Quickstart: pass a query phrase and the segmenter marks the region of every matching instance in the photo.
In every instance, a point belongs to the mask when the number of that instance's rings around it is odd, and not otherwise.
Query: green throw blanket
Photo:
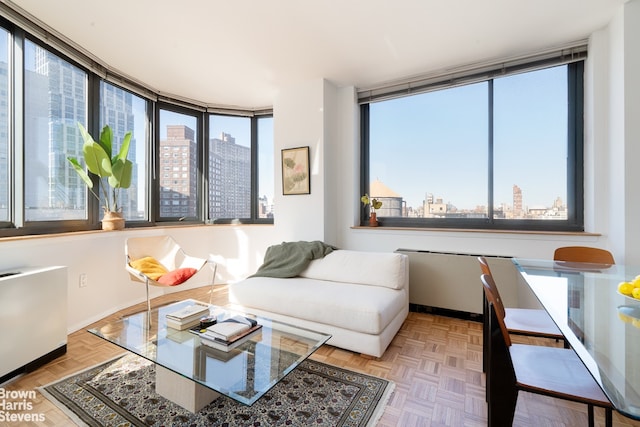
[[[305,242],[307,241],[300,241],[298,242],[284,242],[281,244],[268,247],[265,256],[264,262],[257,272],[249,277],[265,277],[288,278],[295,277],[305,269],[312,260],[321,258],[330,253],[337,248],[319,241]]]

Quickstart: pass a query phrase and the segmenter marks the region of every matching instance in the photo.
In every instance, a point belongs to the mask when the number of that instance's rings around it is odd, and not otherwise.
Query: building
[[[197,148],[194,136],[194,130],[184,125],[167,125],[167,138],[160,142],[160,216],[168,218],[172,217],[179,218],[196,216],[197,206]]]
[[[522,218],[523,216],[522,191],[517,185],[513,185],[513,210],[512,210],[514,218]]]
[[[210,219],[223,218],[245,218],[250,217],[251,201],[251,148],[236,144],[235,138],[229,134],[223,132],[219,138],[211,138],[210,143],[210,186],[209,193]]]
[[[403,210],[404,206],[403,197],[392,190],[379,180],[374,180],[370,185],[370,197],[378,200],[382,202],[382,206],[378,209],[376,211],[378,217],[405,216]]]

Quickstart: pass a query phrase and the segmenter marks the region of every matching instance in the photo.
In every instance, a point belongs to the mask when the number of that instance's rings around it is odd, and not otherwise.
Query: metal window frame
[[[498,219],[494,218],[493,203],[493,77],[486,79],[489,83],[488,106],[489,134],[487,138],[488,150],[488,215],[487,219],[463,218],[429,218],[377,217],[382,227],[428,228],[441,229],[475,229],[562,232],[584,232],[584,130],[584,58],[574,61],[566,62],[568,75],[567,86],[568,109],[567,168],[567,198],[568,216],[567,220],[530,220]],[[361,175],[360,194],[368,193],[370,180],[369,161],[370,118],[369,109],[370,102],[362,102],[360,107],[361,127]],[[524,63],[518,73],[534,71],[563,64],[554,62],[548,63],[546,67],[541,67],[537,61],[533,67],[527,67]],[[363,206],[360,211],[360,225],[364,226],[367,222],[367,209]],[[375,103],[386,100],[390,97],[380,97]],[[454,85],[439,89],[444,90],[460,85]]]

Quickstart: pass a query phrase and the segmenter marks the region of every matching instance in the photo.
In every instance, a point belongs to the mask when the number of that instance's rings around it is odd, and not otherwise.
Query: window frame
[[[113,74],[105,75],[93,61],[84,61],[84,57],[72,47],[47,43],[0,16],[0,26],[9,34],[8,63],[9,84],[7,97],[9,121],[8,161],[10,193],[7,221],[0,221],[0,237],[55,234],[68,232],[100,230],[102,210],[99,203],[85,187],[87,219],[32,221],[25,221],[24,202],[25,181],[23,176],[25,168],[24,134],[25,130],[25,69],[24,53],[26,39],[84,72],[86,76],[86,128],[94,137],[100,134],[100,86],[103,82],[117,87],[143,99],[146,103],[146,130],[145,143],[148,149],[145,157],[146,167],[144,181],[148,189],[146,199],[138,202],[146,204],[147,218],[126,221],[126,228],[131,228],[186,224],[221,224],[232,223],[255,224],[274,224],[274,218],[259,218],[259,184],[258,123],[260,119],[273,116],[272,109],[251,110],[211,108],[160,95],[135,82],[129,81],[126,77]],[[220,219],[213,221],[206,221],[208,205],[206,197],[208,160],[206,136],[208,132],[208,117],[214,114],[223,114],[250,117],[252,145],[251,160],[251,217],[239,219]],[[159,218],[160,191],[159,182],[161,174],[159,162],[159,114],[160,108],[197,117],[197,148],[198,154],[197,177],[196,216],[187,218],[167,217]],[[93,176],[95,185],[97,178]]]
[[[209,215],[209,207],[206,202],[206,213],[207,223],[216,224],[274,224],[274,218],[260,218],[259,215],[259,153],[259,120],[273,117],[273,113],[263,113],[259,114],[253,114],[250,118],[251,156],[251,190],[250,194],[251,200],[250,208],[251,218],[221,218],[211,219]],[[207,120],[205,120],[207,135],[209,135],[209,121],[212,116],[234,116],[231,114],[215,113],[207,114]],[[208,202],[208,178],[207,182],[204,200]],[[205,142],[207,154],[209,151],[209,138],[207,137]],[[207,160],[206,165],[207,170],[205,176],[209,176],[208,166],[209,162]]]
[[[567,131],[567,205],[568,211],[566,220],[504,219],[494,218],[493,196],[494,192],[493,183],[493,81],[499,75],[492,75],[484,79],[471,79],[470,83],[485,81],[489,82],[488,105],[488,174],[487,178],[488,194],[487,204],[488,208],[488,218],[434,218],[378,217],[378,221],[382,227],[449,229],[470,229],[559,232],[584,232],[584,59],[564,63],[567,67],[567,98],[568,104]],[[361,157],[360,194],[369,193],[370,173],[370,116],[369,105],[376,100],[364,100],[360,105]],[[368,208],[361,204],[360,213],[360,225],[365,226],[368,221]],[[530,70],[519,69],[518,72],[534,71],[563,64],[555,63],[544,67],[532,65]],[[455,85],[434,84],[431,90],[445,90]],[[428,91],[426,86],[420,93]],[[403,94],[409,97],[415,93]]]
[[[25,179],[16,174],[25,174],[25,165],[26,155],[24,147],[25,139],[25,115],[26,101],[25,88],[26,80],[24,70],[25,64],[24,59],[25,43],[28,41],[53,54],[64,61],[86,73],[87,78],[86,121],[89,132],[93,134],[96,121],[92,109],[99,95],[99,90],[96,94],[97,76],[88,70],[76,61],[14,26],[10,32],[12,36],[14,49],[10,67],[14,80],[10,83],[14,89],[10,107],[13,131],[10,143],[15,153],[14,160],[14,172],[12,178],[16,184],[14,188],[14,200],[16,205],[12,206],[12,216],[14,220],[0,231],[0,236],[35,235],[100,229],[100,219],[98,214],[100,211],[99,202],[86,191],[86,208],[87,218],[83,219],[44,221],[27,221],[24,214]],[[98,185],[96,177],[93,177],[94,185]]]
[[[200,111],[195,110],[165,102],[158,102],[155,109],[154,119],[155,127],[154,125],[153,157],[152,168],[155,172],[151,178],[152,183],[150,216],[155,224],[199,224],[204,223],[204,203],[203,198],[204,190],[204,168],[205,156],[203,139],[204,137],[204,114]],[[196,118],[196,129],[192,129],[196,132],[196,203],[195,216],[191,217],[173,216],[160,217],[161,187],[162,172],[160,169],[160,159],[162,155],[162,151],[160,145],[161,124],[160,117],[161,110]]]

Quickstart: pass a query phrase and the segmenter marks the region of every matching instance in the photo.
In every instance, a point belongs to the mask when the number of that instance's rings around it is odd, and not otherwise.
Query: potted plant
[[[122,208],[118,203],[119,190],[129,188],[131,184],[133,165],[131,161],[127,159],[132,134],[128,131],[124,137],[118,153],[112,157],[113,139],[113,132],[108,125],[104,126],[100,134],[100,139],[96,142],[81,124],[77,123],[84,141],[83,148],[84,161],[89,172],[99,177],[99,187],[105,203],[103,207],[104,215],[102,222],[102,228],[106,230],[124,229],[124,219],[122,215]],[[88,187],[91,193],[100,201],[100,195],[94,191],[94,182],[84,168],[75,157],[66,157],[72,166]]]
[[[365,206],[369,204],[370,210],[370,214],[369,225],[374,227],[378,225],[377,218],[376,209],[378,209],[382,206],[382,202],[374,198],[370,198],[368,194],[366,194],[361,197],[361,201]]]

